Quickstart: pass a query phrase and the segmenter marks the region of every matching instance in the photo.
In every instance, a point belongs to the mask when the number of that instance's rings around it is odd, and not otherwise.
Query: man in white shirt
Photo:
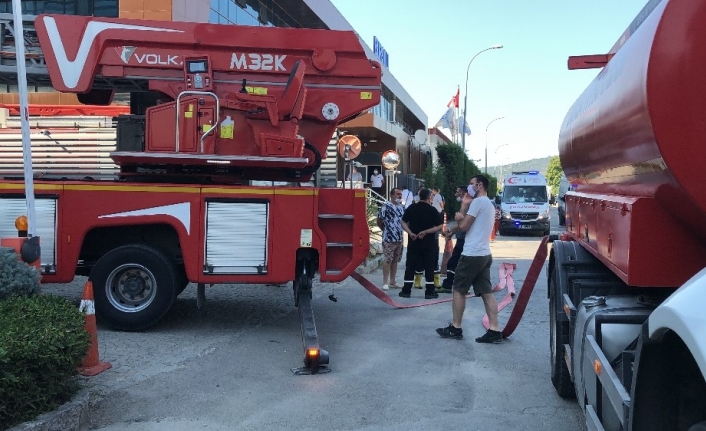
[[[414,202],[414,193],[410,192],[412,191],[407,188],[409,187],[405,185],[402,189],[402,199],[405,210],[406,209]]]
[[[440,191],[438,187],[434,187],[436,188],[433,188],[433,195],[432,206],[440,213],[443,211],[445,202],[444,203],[444,198],[440,193]]]
[[[384,177],[379,173],[377,169],[374,169],[373,174],[370,178],[371,187],[373,191],[374,191],[380,195],[384,196],[383,193],[383,189]]]
[[[356,167],[353,167],[352,175],[350,174],[348,175],[347,180],[350,181],[352,180],[354,182],[362,182],[362,176],[358,171]]]
[[[459,340],[463,338],[462,323],[463,314],[465,310],[466,297],[472,285],[475,296],[481,296],[489,319],[489,329],[484,335],[474,340],[479,343],[502,343],[502,335],[499,331],[497,301],[492,291],[492,286],[490,278],[490,269],[492,262],[492,257],[490,249],[490,234],[494,226],[495,212],[495,207],[493,203],[487,196],[489,180],[484,175],[476,175],[470,181],[467,194],[462,201],[461,212],[457,213],[455,219],[458,223],[458,229],[467,231],[464,247],[456,269],[453,290],[452,309],[453,317],[451,325],[435,330],[443,338],[451,338]]]

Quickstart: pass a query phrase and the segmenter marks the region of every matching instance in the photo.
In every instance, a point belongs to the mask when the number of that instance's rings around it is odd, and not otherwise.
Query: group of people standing
[[[378,169],[374,169],[372,174],[370,178],[371,189],[380,195],[384,195],[383,185],[384,183],[384,179],[383,175],[379,173]],[[346,181],[361,182],[363,181],[362,175],[358,172],[357,167],[353,167],[352,173],[347,176]]]
[[[482,297],[489,320],[489,330],[482,336],[475,339],[480,343],[498,343],[503,340],[498,324],[497,302],[492,292],[490,277],[492,258],[490,247],[491,233],[495,227],[496,211],[495,205],[487,196],[489,181],[484,175],[477,175],[470,179],[469,186],[459,186],[455,194],[461,205],[460,211],[455,214],[456,227],[444,234],[448,240],[455,234],[457,242],[447,266],[447,276],[439,291],[452,291],[452,323],[435,331],[443,338],[463,339],[462,319],[466,304],[466,298],[472,286],[475,295]],[[434,273],[438,264],[439,249],[436,233],[442,231],[443,223],[442,212],[436,208],[438,190],[421,189],[418,194],[418,202],[410,204],[411,191],[394,188],[389,199],[380,209],[378,216],[378,224],[383,231],[383,291],[393,287],[401,287],[399,297],[410,298],[416,271],[424,270],[425,288],[425,299],[438,298],[434,282]],[[397,264],[401,261],[403,248],[403,231],[408,235],[407,255],[403,286],[396,284]]]

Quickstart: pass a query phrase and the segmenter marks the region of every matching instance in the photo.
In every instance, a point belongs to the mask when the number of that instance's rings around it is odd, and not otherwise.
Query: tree
[[[546,176],[547,182],[551,189],[553,195],[557,195],[560,182],[563,171],[560,160],[558,156],[554,156],[549,160],[549,164],[547,168]]]
[[[436,148],[438,159],[436,166],[428,166],[422,177],[426,181],[426,185],[431,188],[438,187],[446,200],[445,205],[445,210],[447,214],[452,215],[460,208],[460,204],[453,198],[456,190],[456,187],[460,185],[467,185],[471,177],[481,173],[480,169],[468,158],[459,145],[455,144],[439,144]],[[497,193],[497,178],[487,175],[489,179],[489,189],[488,194],[492,199]]]

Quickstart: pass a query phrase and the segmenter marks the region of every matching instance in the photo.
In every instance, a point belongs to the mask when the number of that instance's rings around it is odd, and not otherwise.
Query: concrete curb
[[[89,414],[90,394],[88,390],[83,389],[68,402],[53,411],[42,414],[32,421],[23,423],[12,428],[6,431],[80,431],[87,428],[89,423]]]

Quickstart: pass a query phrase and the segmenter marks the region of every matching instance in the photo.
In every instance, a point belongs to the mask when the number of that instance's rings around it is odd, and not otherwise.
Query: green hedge
[[[14,295],[31,295],[39,293],[40,289],[40,275],[34,268],[19,260],[17,255],[12,249],[0,248],[0,301]]]
[[[88,351],[89,337],[84,328],[84,314],[64,298],[32,294],[39,292],[39,276],[35,270],[19,260],[14,253],[0,249],[0,429],[5,429],[25,421],[33,419],[40,414],[54,409],[69,400],[78,391],[77,369]]]

